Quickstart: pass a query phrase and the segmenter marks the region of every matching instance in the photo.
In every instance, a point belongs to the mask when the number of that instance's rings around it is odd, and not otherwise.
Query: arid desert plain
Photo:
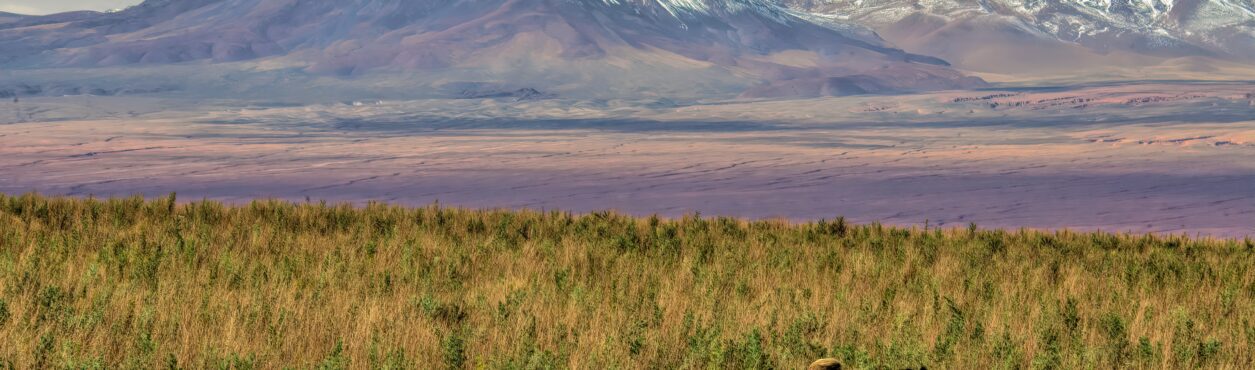
[[[405,101],[349,101],[321,104],[144,97],[64,96],[31,98],[0,104],[0,192],[104,196],[140,194],[157,197],[176,190],[180,199],[216,199],[240,203],[262,198],[415,204],[587,211],[612,209],[640,215],[679,216],[690,213],[798,220],[845,217],[855,221],[899,225],[978,226],[1145,232],[1231,237],[1255,236],[1255,82],[1170,81],[997,88],[917,94],[788,100],[725,100],[679,104],[665,99],[642,101],[555,99],[437,99]]]

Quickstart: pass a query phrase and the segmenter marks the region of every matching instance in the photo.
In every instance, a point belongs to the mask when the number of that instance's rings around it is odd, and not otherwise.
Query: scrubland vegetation
[[[801,368],[818,357],[834,357],[855,368],[1251,368],[1255,363],[1255,246],[1251,241],[1096,233],[912,228],[849,224],[840,219],[800,224],[691,216],[680,219],[638,218],[615,214],[398,207],[374,203],[363,207],[260,201],[245,205],[134,198],[99,200],[24,195],[0,199],[0,368],[469,368],[510,369],[577,368]]]

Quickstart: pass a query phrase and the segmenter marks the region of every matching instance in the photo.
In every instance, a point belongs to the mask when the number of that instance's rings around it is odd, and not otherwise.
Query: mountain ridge
[[[780,0],[783,6],[869,27],[894,44],[915,52],[939,56],[967,69],[1015,73],[1024,70],[1057,68],[1071,69],[1114,64],[1154,64],[1177,58],[1205,58],[1251,64],[1255,62],[1255,4],[1231,0],[1085,0],[1035,1],[1013,0],[933,0]]]
[[[803,87],[834,78],[855,78],[859,93],[880,93],[982,86],[984,82],[949,68],[945,60],[905,52],[869,35],[810,20],[794,11],[763,0],[489,0],[468,2],[444,0],[405,1],[397,0],[151,0],[118,12],[37,17],[23,21],[38,27],[11,24],[0,28],[0,63],[15,66],[93,67],[276,60],[300,66],[310,73],[350,76],[380,71],[469,71],[491,80],[506,80],[543,71],[583,68],[590,61],[604,62],[595,69],[620,67],[625,74],[652,73],[650,69],[711,70],[742,78],[746,96],[755,97],[752,87],[784,83]],[[822,88],[805,88],[790,96],[819,96],[827,93]],[[556,81],[542,90],[581,83],[573,76],[571,81]]]

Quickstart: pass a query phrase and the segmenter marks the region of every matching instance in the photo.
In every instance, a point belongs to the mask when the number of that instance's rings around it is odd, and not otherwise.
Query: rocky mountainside
[[[19,20],[25,16],[17,14],[10,13],[4,12],[0,12],[0,24],[8,23]]]
[[[297,66],[307,73],[346,76],[393,72],[419,73],[437,80],[512,82],[520,79],[541,90],[584,88],[594,85],[624,85],[634,80],[654,81],[634,88],[638,90],[659,84],[703,84],[695,75],[719,76],[719,84],[733,86],[747,96],[816,96],[958,88],[980,86],[984,82],[952,70],[944,60],[897,50],[867,30],[789,10],[767,0],[148,0],[140,5],[115,13],[76,12],[42,17],[23,17],[0,25],[0,64],[11,68],[86,67],[215,63],[250,61]]]
[[[1026,68],[1048,67],[1078,68],[1098,63],[1093,56],[1127,55],[1160,58],[1203,57],[1242,61],[1255,60],[1255,3],[1247,0],[878,0],[781,0],[785,6],[841,21],[858,23],[874,29],[885,38],[909,50],[941,56],[966,67],[1012,72]]]

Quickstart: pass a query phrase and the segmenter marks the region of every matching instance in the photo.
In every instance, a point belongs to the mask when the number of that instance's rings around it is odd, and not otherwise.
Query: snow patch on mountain
[[[911,17],[923,16],[949,24],[969,22],[1001,22],[1015,27],[1017,31],[1043,36],[1062,42],[1075,44],[1103,52],[1126,49],[1136,52],[1164,56],[1189,56],[1212,55],[1255,60],[1255,4],[1249,0],[984,0],[975,1],[955,0],[781,0],[783,4],[799,10],[834,16],[881,30],[911,26],[898,22],[908,22]]]

